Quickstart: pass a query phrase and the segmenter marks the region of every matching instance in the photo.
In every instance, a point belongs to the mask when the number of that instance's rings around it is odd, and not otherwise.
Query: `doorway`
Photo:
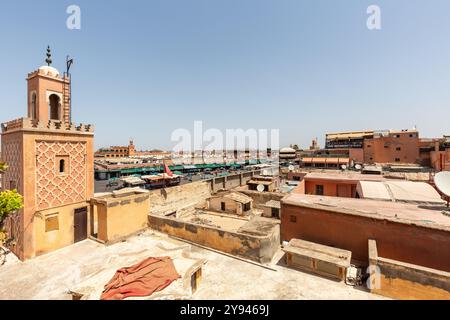
[[[87,216],[88,208],[84,207],[82,208],[75,209],[74,214],[74,243],[80,242],[81,241],[87,239]]]

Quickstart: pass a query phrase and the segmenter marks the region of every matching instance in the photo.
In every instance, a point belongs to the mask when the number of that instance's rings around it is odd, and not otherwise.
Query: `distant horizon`
[[[75,3],[81,10],[80,30],[72,30],[67,27],[68,8],[73,2],[44,0],[37,2],[9,2],[4,4],[0,13],[0,33],[4,46],[0,58],[4,63],[0,74],[2,122],[26,116],[26,75],[45,64],[45,50],[48,44],[52,50],[53,66],[62,73],[65,69],[65,59],[68,54],[76,61],[71,70],[73,82],[73,123],[92,123],[95,127],[95,149],[127,144],[131,138],[140,150],[173,150],[171,134],[180,127],[191,131],[196,120],[202,120],[206,128],[229,129],[280,129],[280,148],[296,144],[302,149],[307,149],[315,137],[324,148],[325,133],[331,132],[388,129],[396,130],[417,128],[421,138],[439,138],[450,133],[446,130],[450,116],[450,46],[448,39],[450,2],[443,0],[433,1],[433,6],[418,0],[387,1],[349,0],[344,4],[322,0],[313,1],[237,0],[148,1],[114,2],[80,0]],[[367,28],[368,6],[378,5],[381,13],[381,28],[373,31]]]

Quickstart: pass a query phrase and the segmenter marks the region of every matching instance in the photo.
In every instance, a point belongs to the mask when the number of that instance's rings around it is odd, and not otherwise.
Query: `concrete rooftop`
[[[155,254],[155,248],[165,248],[169,253],[172,248],[186,246],[185,242],[172,239],[166,235],[149,231],[140,235],[129,238],[127,241],[108,246],[87,240],[43,256],[24,262],[16,261],[14,256],[9,255],[7,264],[0,268],[0,299],[71,299],[68,291],[96,275],[101,270],[110,265],[118,259],[135,254],[143,255],[144,250],[150,255]],[[267,268],[195,246],[190,246],[190,258],[208,260],[203,267],[202,281],[198,290],[192,297],[178,297],[184,299],[188,298],[196,300],[207,299],[234,299],[238,300],[257,299],[359,299],[369,300],[385,298],[369,293],[363,290],[317,276],[288,268],[278,261],[282,256],[281,250],[272,264]],[[166,296],[162,295],[154,297],[158,299],[172,299]],[[104,282],[95,284],[100,288],[104,287]]]
[[[375,200],[335,197],[320,196],[295,193],[287,196],[282,199],[282,204],[304,207],[321,210],[363,216],[380,219],[409,224],[414,224],[430,228],[450,231],[450,216],[443,213],[444,211],[448,213],[445,206],[430,206]]]
[[[323,180],[330,181],[343,181],[348,182],[369,181],[384,181],[387,179],[381,175],[376,175],[364,174],[356,172],[350,172],[347,171],[343,172],[310,172],[306,174],[305,179]]]

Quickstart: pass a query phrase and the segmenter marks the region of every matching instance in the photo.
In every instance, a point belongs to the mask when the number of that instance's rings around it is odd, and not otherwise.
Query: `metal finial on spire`
[[[47,58],[45,61],[48,65],[49,66],[50,66],[52,62],[51,55],[51,50],[49,46],[47,48],[47,54],[46,52]]]

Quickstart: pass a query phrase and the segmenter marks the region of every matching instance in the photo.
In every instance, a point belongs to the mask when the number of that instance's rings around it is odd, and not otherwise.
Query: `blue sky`
[[[133,137],[139,149],[174,147],[169,135],[177,128],[193,129],[194,120],[203,120],[205,128],[270,128],[280,129],[281,146],[295,143],[308,147],[311,139],[318,136],[321,145],[326,131],[370,129],[403,129],[417,126],[422,136],[429,137],[450,134],[448,127],[450,116],[450,2],[446,0],[370,0],[303,0],[174,0],[118,1],[43,0],[37,1],[9,1],[0,5],[0,37],[2,45],[0,52],[0,122],[26,115],[26,74],[44,64],[46,45],[52,46],[54,66],[63,71],[65,56],[69,54],[74,57],[73,76],[73,121],[96,124],[96,147],[127,143]],[[366,26],[366,9],[372,3],[381,7],[382,31],[369,31]],[[67,30],[66,25],[66,7],[74,3],[81,7],[81,30]]]

